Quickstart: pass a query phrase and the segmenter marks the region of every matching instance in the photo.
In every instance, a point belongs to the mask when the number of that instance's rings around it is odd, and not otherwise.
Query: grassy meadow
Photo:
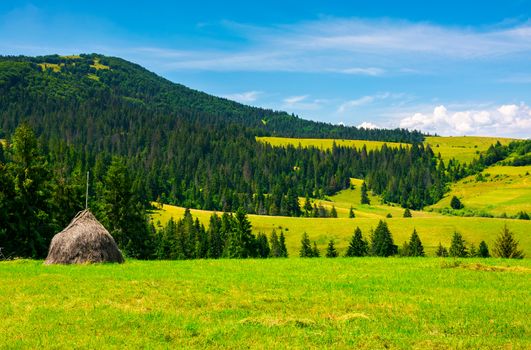
[[[435,154],[440,153],[442,158],[446,161],[452,158],[467,163],[478,157],[479,153],[486,151],[491,144],[495,144],[498,141],[503,144],[507,144],[515,139],[507,138],[469,136],[455,137],[449,137],[431,136],[425,138],[424,143],[431,146]],[[368,150],[381,148],[384,143],[391,147],[407,146],[407,144],[401,143],[386,142],[359,140],[327,139],[286,138],[280,137],[257,137],[256,139],[261,142],[267,142],[274,146],[285,146],[289,145],[307,147],[312,146],[323,149],[331,149],[334,142],[338,145],[349,147],[362,148],[365,144]]]
[[[507,144],[514,140],[509,138],[487,137],[471,136],[445,137],[434,136],[432,137],[426,137],[424,143],[430,145],[436,155],[440,153],[442,158],[446,160],[453,158],[461,162],[468,163],[478,157],[479,153],[487,150],[490,145],[494,144],[498,141],[502,144]]]
[[[271,144],[273,146],[286,146],[291,145],[297,147],[300,145],[302,147],[314,147],[322,149],[331,149],[334,142],[339,146],[358,148],[362,148],[365,144],[367,150],[380,149],[384,143],[385,144],[390,147],[398,147],[400,146],[407,147],[408,145],[404,143],[385,142],[375,141],[357,140],[335,139],[324,139],[302,138],[269,137],[256,137],[257,141]]]
[[[521,211],[525,211],[531,214],[531,166],[522,166],[518,167],[510,166],[493,166],[486,169],[481,173],[481,177],[475,176],[470,176],[459,181],[451,186],[451,191],[440,201],[431,207],[435,209],[440,209],[449,207],[450,201],[454,195],[458,197],[467,209],[498,216],[503,214],[514,215]]]
[[[465,259],[460,261],[434,258],[322,258],[314,259],[156,261],[128,261],[122,265],[43,266],[42,261],[20,260],[0,263],[0,349],[43,348],[69,349],[122,348],[220,348],[241,349],[248,348],[353,349],[475,349],[482,348],[529,349],[531,345],[531,325],[528,321],[531,260]]]

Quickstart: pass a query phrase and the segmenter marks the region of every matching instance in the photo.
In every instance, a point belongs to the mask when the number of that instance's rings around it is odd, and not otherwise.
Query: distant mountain
[[[92,54],[78,56],[0,57],[0,105],[2,109],[2,130],[9,133],[22,119],[27,120],[35,119],[35,113],[55,111],[57,116],[61,118],[72,112],[79,114],[80,110],[76,110],[98,99],[100,107],[120,105],[122,109],[141,108],[152,113],[165,114],[168,118],[179,117],[208,123],[215,122],[234,123],[250,129],[258,135],[298,137],[357,139],[402,142],[421,142],[424,136],[419,132],[400,129],[391,130],[383,129],[362,129],[305,120],[287,113],[247,106],[236,102],[206,94],[169,81],[150,72],[138,65],[119,58]],[[122,125],[123,132],[127,132],[128,125]]]
[[[159,198],[166,203],[195,208],[218,210],[234,210],[241,206],[251,213],[279,215],[301,215],[297,196],[324,197],[349,186],[351,177],[366,178],[370,187],[385,194],[384,198],[416,209],[431,204],[443,195],[445,178],[444,169],[437,171],[432,150],[421,145],[423,134],[404,130],[366,130],[304,120],[286,113],[251,107],[203,93],[169,81],[123,59],[92,54],[78,56],[0,57],[0,138],[9,139],[17,126],[24,122],[34,129],[50,165],[58,176],[74,177],[90,169],[95,192],[103,179],[113,157],[119,157],[125,162],[135,190],[145,202]],[[266,135],[323,138],[359,139],[415,143],[412,147],[399,149],[389,148],[368,151],[341,147],[325,150],[315,148],[301,149],[292,146],[281,148],[257,142],[255,137]]]

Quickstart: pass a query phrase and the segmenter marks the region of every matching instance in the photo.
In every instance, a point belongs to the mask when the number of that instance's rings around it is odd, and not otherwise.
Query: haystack
[[[67,227],[53,237],[45,264],[67,264],[90,263],[114,262],[121,263],[125,261],[114,239],[100,222],[94,217],[94,215],[87,209],[78,213]]]

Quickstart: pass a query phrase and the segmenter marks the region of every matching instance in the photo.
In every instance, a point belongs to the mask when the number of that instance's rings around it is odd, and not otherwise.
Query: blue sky
[[[304,118],[365,127],[407,127],[445,135],[489,135],[531,137],[531,1],[428,1],[270,1],[258,3],[251,1],[76,1],[5,1],[0,2],[0,55],[25,54],[29,55],[86,53],[93,52],[122,57],[135,62],[171,80],[197,89],[252,105],[288,111]]]

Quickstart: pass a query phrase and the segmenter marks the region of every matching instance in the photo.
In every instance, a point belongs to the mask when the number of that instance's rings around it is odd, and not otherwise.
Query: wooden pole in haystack
[[[86,188],[86,198],[85,209],[88,209],[88,204],[89,188],[89,171],[87,171]]]

